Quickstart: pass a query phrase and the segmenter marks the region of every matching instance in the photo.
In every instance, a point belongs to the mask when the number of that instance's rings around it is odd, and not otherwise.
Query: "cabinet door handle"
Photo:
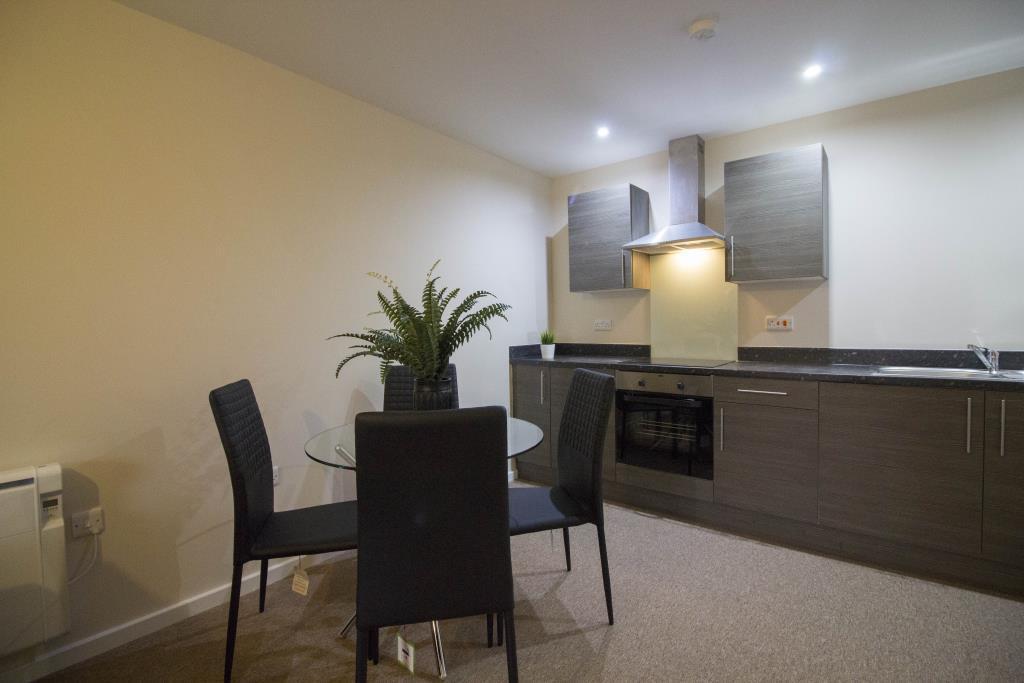
[[[766,395],[770,395],[787,396],[789,392],[780,391],[764,390],[742,389],[743,388],[735,390],[739,393],[762,394]]]
[[[1005,431],[1006,409],[1006,402],[1004,398],[1000,403],[1000,455],[1002,458],[1005,454]]]
[[[967,438],[966,453],[971,454],[972,428],[972,398],[968,396],[967,401]]]
[[[540,376],[540,404],[544,406],[544,389],[545,371],[541,369]]]
[[[735,255],[734,236],[730,236],[729,239],[730,265],[730,277],[734,277],[735,271]]]
[[[621,251],[620,268],[620,273],[622,286],[626,288],[625,267],[626,255],[625,251]]]
[[[724,408],[720,408],[720,452],[724,452]]]

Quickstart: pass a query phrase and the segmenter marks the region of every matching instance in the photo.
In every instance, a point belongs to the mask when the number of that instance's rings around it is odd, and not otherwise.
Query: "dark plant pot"
[[[428,410],[449,409],[452,405],[452,383],[450,378],[446,377],[437,380],[427,380],[415,379],[414,405],[417,410]]]

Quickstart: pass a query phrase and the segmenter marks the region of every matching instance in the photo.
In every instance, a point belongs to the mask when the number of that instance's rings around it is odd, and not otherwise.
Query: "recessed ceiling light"
[[[802,74],[803,78],[809,80],[816,78],[822,73],[823,69],[820,64],[812,64],[805,68]]]
[[[596,129],[596,136],[602,139],[607,138],[610,134],[610,129],[606,126],[601,126]]]

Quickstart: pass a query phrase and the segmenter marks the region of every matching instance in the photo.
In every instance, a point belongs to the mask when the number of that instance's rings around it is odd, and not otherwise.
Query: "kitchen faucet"
[[[997,374],[999,371],[999,351],[990,349],[985,347],[981,347],[973,344],[968,344],[968,348],[974,352],[988,370],[990,374]]]

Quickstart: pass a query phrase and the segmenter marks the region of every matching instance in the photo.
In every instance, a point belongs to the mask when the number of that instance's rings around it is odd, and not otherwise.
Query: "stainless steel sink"
[[[922,367],[890,366],[882,366],[875,371],[875,375],[934,378],[982,380],[988,379],[995,380],[1007,380],[1024,381],[1024,371],[1016,370],[1004,370],[994,374],[987,370],[956,368]]]

